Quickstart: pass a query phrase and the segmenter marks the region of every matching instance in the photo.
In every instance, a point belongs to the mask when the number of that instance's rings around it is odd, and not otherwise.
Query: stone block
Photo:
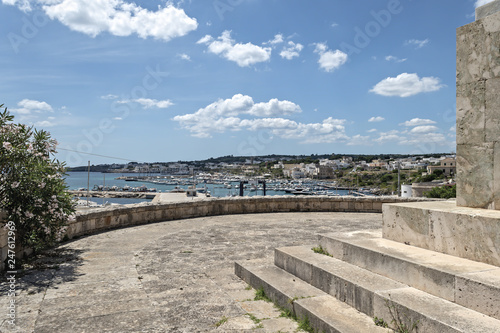
[[[500,269],[477,272],[474,272],[461,275],[456,277],[456,303],[500,320]]]
[[[494,185],[493,202],[493,206],[492,208],[496,210],[500,210],[500,142],[495,142],[494,144],[493,171],[493,181]]]
[[[493,144],[484,144],[480,146],[462,145],[457,145],[457,205],[460,206],[478,208],[492,208],[493,203],[494,181],[493,177],[494,163],[494,155]]]
[[[482,145],[485,141],[485,120],[486,98],[486,83],[483,81],[479,81],[457,86],[457,144]]]
[[[486,81],[485,86],[485,142],[499,142],[500,140],[500,78],[494,78]]]
[[[373,210],[373,202],[369,201],[364,201],[363,204],[362,208],[364,212],[372,212]]]
[[[383,237],[387,239],[471,260],[477,261],[496,266],[500,266],[500,229],[497,224],[500,219],[500,212],[493,210],[489,210],[465,207],[457,207],[454,201],[446,201],[444,202],[427,202],[384,205],[383,220]]]
[[[494,1],[484,5],[477,8],[476,9],[476,20],[482,19],[495,13],[500,11],[500,1]]]
[[[479,22],[473,22],[473,23],[463,26],[457,29],[457,85],[463,85],[469,83],[475,82],[483,78],[483,74],[488,71],[489,63],[486,54],[486,48],[484,39],[485,33],[483,25]]]
[[[430,240],[429,236],[430,232],[429,219],[429,214],[428,210],[420,209],[409,209],[406,207],[414,207],[411,205],[408,206],[403,204],[399,205],[385,204],[383,207],[383,234],[384,238],[393,240],[410,245],[428,249]]]

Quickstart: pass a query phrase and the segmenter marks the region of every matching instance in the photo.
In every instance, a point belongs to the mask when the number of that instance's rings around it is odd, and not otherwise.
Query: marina
[[[93,172],[89,173],[83,172],[69,172],[66,179],[69,189],[76,197],[83,198],[88,195],[94,198],[114,198],[125,202],[131,199],[151,200],[159,193],[178,193],[186,195],[189,189],[196,189],[196,196],[214,197],[249,196],[264,195],[268,196],[281,195],[320,195],[335,196],[354,195],[358,196],[375,195],[371,191],[355,188],[336,187],[334,182],[319,181],[307,179],[296,181],[277,179],[252,179],[240,177],[223,177],[215,179],[203,175],[192,177],[176,177],[157,174],[139,175],[135,176]],[[90,191],[87,191],[87,184],[89,184]]]

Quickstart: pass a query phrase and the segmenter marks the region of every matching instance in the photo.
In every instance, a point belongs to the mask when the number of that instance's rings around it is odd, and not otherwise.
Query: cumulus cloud
[[[284,36],[281,34],[276,34],[273,40],[271,40],[263,44],[269,44],[273,45],[280,44],[284,42]]]
[[[14,108],[9,111],[16,113],[25,115],[29,115],[35,112],[36,113],[49,112],[53,112],[53,110],[52,106],[45,102],[38,101],[36,100],[24,99],[17,103],[18,107],[19,108]]]
[[[397,57],[390,55],[388,56],[386,56],[385,59],[387,61],[392,61],[397,63],[401,63],[406,61],[407,59],[408,58],[401,59]]]
[[[299,57],[302,50],[303,49],[303,45],[299,43],[295,43],[291,41],[289,41],[285,47],[284,47],[280,53],[280,56],[288,60],[292,60],[295,57]]]
[[[418,126],[414,128],[409,132],[412,134],[427,134],[433,132],[435,132],[439,130],[436,126],[428,125],[424,126]]]
[[[236,131],[247,130],[254,131],[264,129],[279,137],[287,139],[302,139],[303,143],[333,142],[347,139],[344,126],[345,120],[335,119],[331,117],[319,123],[301,123],[284,117],[293,115],[302,112],[301,107],[290,101],[273,99],[267,102],[255,103],[251,96],[236,94],[232,98],[223,100],[221,99],[201,109],[194,113],[176,116],[173,120],[179,122],[180,126],[189,131],[196,137],[211,137],[213,133],[222,133],[228,131]]]
[[[372,122],[380,122],[385,120],[385,118],[378,116],[376,117],[372,117],[367,121]]]
[[[419,49],[425,46],[429,43],[429,39],[422,40],[412,39],[411,40],[407,40],[405,43],[405,45],[415,46],[416,49]]]
[[[178,57],[182,59],[182,60],[191,61],[191,60],[190,56],[184,53],[182,54],[178,54]]]
[[[101,99],[108,100],[113,100],[118,98],[119,96],[111,94],[106,95],[102,96],[101,95]]]
[[[328,49],[327,45],[323,43],[317,43],[314,52],[319,54],[320,56],[318,63],[321,69],[325,70],[327,72],[332,72],[340,67],[347,62],[348,58],[347,54],[339,50],[332,51]]]
[[[410,120],[400,124],[398,125],[409,127],[419,126],[424,125],[428,125],[435,124],[436,122],[432,120],[428,119],[414,118]]]
[[[420,93],[437,91],[445,86],[440,83],[440,79],[433,77],[425,77],[421,78],[415,73],[410,74],[406,73],[402,73],[396,77],[389,77],[376,84],[370,91],[379,95],[386,96],[409,97]]]
[[[270,58],[272,50],[268,47],[263,47],[249,43],[243,44],[235,42],[231,37],[231,31],[225,30],[221,36],[216,39],[209,35],[206,35],[197,42],[199,44],[204,44],[208,46],[208,51],[221,56],[229,60],[237,63],[241,67],[247,67],[260,62],[267,62]]]
[[[396,130],[391,130],[393,131],[379,133],[379,137],[373,141],[380,143],[395,142],[399,143],[405,140],[406,140],[406,138],[402,136],[400,132]]]
[[[477,0],[475,4],[475,6],[476,8],[484,5],[494,1],[495,0]]]
[[[369,136],[356,135],[351,138],[350,139],[347,144],[349,146],[361,145],[364,146],[369,146],[373,145],[372,140]]]
[[[145,9],[133,3],[129,3],[121,0],[16,0],[1,0],[5,4],[14,5],[25,11],[30,11],[32,6],[38,6],[52,19],[56,19],[72,30],[95,37],[104,31],[116,36],[128,36],[135,34],[144,39],[150,37],[164,41],[168,41],[176,37],[184,36],[198,27],[196,19],[190,17],[181,9],[176,7],[169,3],[164,7],[159,6],[155,12]]]
[[[45,121],[39,121],[34,124],[37,127],[44,127],[44,128],[56,126],[54,125],[56,124],[48,120],[43,120]]]
[[[160,100],[143,98],[139,98],[139,99],[128,100],[124,100],[117,102],[123,104],[127,104],[132,102],[137,103],[143,106],[144,109],[155,108],[167,108],[175,104],[170,101],[171,100]]]

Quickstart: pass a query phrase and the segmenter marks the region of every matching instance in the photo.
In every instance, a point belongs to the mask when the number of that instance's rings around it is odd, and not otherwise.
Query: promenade
[[[17,280],[16,313],[17,327],[13,328],[7,323],[8,287],[4,281],[0,286],[1,332],[35,332],[40,333],[75,332],[295,332],[298,324],[288,319],[279,317],[279,312],[265,301],[253,301],[255,291],[246,289],[247,285],[234,275],[234,261],[260,258],[271,261],[274,248],[295,245],[316,244],[316,236],[320,233],[381,228],[381,214],[365,213],[275,213],[268,214],[230,215],[187,219],[119,229],[73,240],[53,250],[33,263],[33,268]],[[262,320],[258,324],[255,318]]]

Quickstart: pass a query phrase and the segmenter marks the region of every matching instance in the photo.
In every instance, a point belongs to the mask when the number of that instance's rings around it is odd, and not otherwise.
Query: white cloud
[[[385,120],[385,118],[378,116],[376,117],[372,117],[367,121],[372,122],[380,122]]]
[[[16,6],[21,10],[25,12],[31,11],[32,10],[31,5],[31,1],[29,0],[2,0],[2,3],[8,5],[12,5]]]
[[[436,122],[432,120],[428,119],[414,118],[410,120],[400,124],[398,125],[410,127],[425,125],[429,125],[437,123]]]
[[[123,104],[127,104],[133,102],[137,103],[143,106],[144,109],[155,108],[167,108],[175,104],[169,100],[160,100],[143,98],[139,98],[139,99],[128,100],[124,100],[117,102]]]
[[[406,140],[406,138],[400,135],[400,132],[396,130],[391,130],[393,131],[379,133],[379,138],[375,139],[374,141],[379,143],[396,142],[400,143],[401,142],[405,140]]]
[[[332,72],[347,62],[348,58],[347,54],[339,50],[332,51],[328,49],[327,45],[323,43],[316,43],[316,47],[314,52],[319,54],[321,58],[317,61],[321,68],[328,72]]]
[[[415,46],[416,50],[417,49],[421,48],[425,46],[430,42],[429,39],[422,40],[412,39],[411,40],[407,40],[405,43],[405,45],[408,45]]]
[[[236,43],[231,37],[231,31],[225,30],[222,35],[215,40],[212,36],[207,35],[197,42],[199,44],[207,44],[209,52],[219,55],[229,60],[237,63],[241,67],[247,67],[256,64],[256,63],[269,61],[271,54],[271,48],[267,47],[262,47],[249,43],[244,44]]]
[[[370,133],[373,133],[379,131],[376,129],[371,129],[366,132]]]
[[[123,120],[123,118],[121,117],[115,117],[112,119],[119,121]]]
[[[334,28],[339,26],[339,24],[334,22],[334,23],[331,24],[331,27]]]
[[[360,145],[365,146],[369,146],[373,145],[372,140],[369,136],[366,136],[356,135],[352,137],[347,144],[349,146]]]
[[[287,45],[283,49],[280,54],[281,57],[287,59],[287,60],[291,60],[295,57],[299,57],[302,50],[303,49],[303,45],[299,43],[295,43],[291,41],[289,41]]]
[[[390,96],[409,97],[420,93],[436,91],[445,86],[440,83],[440,79],[433,77],[425,77],[421,78],[416,74],[403,73],[395,77],[389,77],[376,84],[370,91],[383,96]]]
[[[27,99],[23,99],[17,104],[19,108],[15,108],[11,109],[12,112],[20,114],[27,115],[31,114],[34,112],[38,113],[47,112],[53,112],[53,108],[47,103],[34,100]]]
[[[414,128],[409,132],[412,134],[425,134],[438,131],[439,129],[435,126],[429,125],[425,125],[427,126],[418,126]]]
[[[484,5],[494,1],[495,0],[477,0],[475,4],[476,8]]]
[[[191,61],[191,60],[190,56],[184,53],[182,54],[178,54],[178,58],[179,56],[182,60]]]
[[[449,131],[452,132],[456,132],[456,128],[457,127],[453,126],[451,127],[450,127]]]
[[[303,143],[333,142],[347,139],[345,133],[344,120],[329,118],[324,120],[320,123],[301,123],[282,117],[294,115],[302,112],[301,108],[292,102],[272,99],[268,102],[255,103],[250,96],[238,94],[229,99],[219,100],[194,113],[176,116],[173,120],[179,122],[182,128],[189,130],[194,137],[211,137],[213,133],[222,133],[227,131],[256,130],[268,130],[274,135],[287,139],[302,139]]]
[[[283,43],[284,39],[284,36],[281,34],[276,34],[273,40],[271,40],[263,44],[269,44],[274,45],[278,44]]]
[[[52,20],[56,19],[72,30],[86,34],[94,37],[104,32],[117,36],[128,36],[135,34],[141,38],[151,38],[168,41],[174,38],[183,36],[199,27],[196,19],[189,17],[183,9],[176,7],[169,2],[165,7],[159,6],[155,12],[141,7],[132,2],[126,2],[122,0],[30,0],[1,0],[5,4],[15,5],[25,11],[31,10],[31,5],[40,7],[47,15]]]
[[[442,133],[430,132],[424,134],[418,133],[418,135],[413,135],[405,140],[401,140],[400,144],[405,145],[413,145],[419,147],[421,147],[423,143],[432,143],[438,146],[449,146],[451,142],[447,141],[445,136]]]
[[[109,94],[107,95],[101,96],[101,99],[110,100],[117,99],[119,96],[111,94]]]
[[[401,59],[397,57],[390,55],[388,56],[386,56],[385,59],[387,61],[391,61],[399,63],[405,62],[407,59],[408,58]]]
[[[37,127],[44,127],[44,128],[56,126],[54,125],[56,124],[48,120],[43,120],[45,121],[39,121],[34,124],[36,128]]]

